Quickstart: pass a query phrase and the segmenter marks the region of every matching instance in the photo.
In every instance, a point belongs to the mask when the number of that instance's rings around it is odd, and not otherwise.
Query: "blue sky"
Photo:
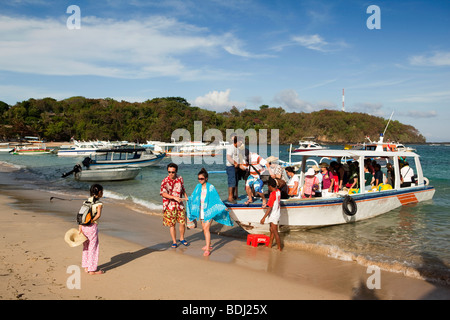
[[[345,109],[389,118],[394,110],[394,119],[414,126],[430,141],[450,141],[450,21],[450,1],[379,1],[339,0],[329,1],[177,0],[163,1],[141,0],[69,1],[13,0],[0,2],[0,100],[11,104],[31,98],[52,97],[59,100],[79,95],[91,98],[110,98],[129,101],[143,101],[157,97],[178,96],[185,98],[193,105],[221,112],[232,107],[254,109],[264,104],[291,112],[309,112],[325,108],[342,110],[342,89],[345,88]],[[373,13],[366,10],[371,4],[380,7],[380,29],[369,29],[366,23]],[[80,7],[80,29],[69,29],[66,22],[74,16],[66,10],[71,4]]]

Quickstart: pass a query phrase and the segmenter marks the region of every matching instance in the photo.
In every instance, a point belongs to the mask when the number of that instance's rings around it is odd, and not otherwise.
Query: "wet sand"
[[[100,251],[99,266],[106,274],[93,276],[80,272],[80,289],[70,289],[66,281],[74,274],[67,272],[81,265],[81,246],[72,248],[65,243],[64,235],[67,230],[76,226],[75,215],[83,199],[78,195],[65,195],[24,188],[7,179],[7,174],[0,172],[1,183],[0,188],[0,298],[9,300],[22,299],[38,300],[43,299],[104,299],[221,300],[294,300],[307,299],[330,300],[369,299],[450,299],[450,288],[390,272],[379,271],[380,289],[372,288],[374,272],[352,261],[343,261],[286,246],[282,252],[261,245],[256,248],[247,246],[245,236],[234,233],[232,237],[216,228],[212,238],[213,248],[211,256],[203,258],[201,249],[204,245],[203,234],[199,228],[185,232],[191,246],[172,249],[168,229],[162,226],[162,218],[159,212],[137,212],[126,203],[111,199],[104,199],[104,212],[99,224],[100,236]],[[50,201],[51,196],[68,200],[54,199]]]

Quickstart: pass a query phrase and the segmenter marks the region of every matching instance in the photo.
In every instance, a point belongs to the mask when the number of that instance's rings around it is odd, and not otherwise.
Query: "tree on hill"
[[[174,130],[182,127],[193,133],[194,121],[202,121],[203,130],[214,128],[221,130],[224,138],[227,129],[259,130],[267,128],[270,142],[270,129],[279,129],[280,144],[295,143],[304,137],[315,136],[319,141],[329,143],[350,143],[363,142],[367,135],[374,139],[385,130],[387,119],[362,113],[351,113],[326,109],[309,113],[287,112],[283,109],[262,105],[259,110],[247,109],[241,111],[234,107],[227,112],[220,113],[192,106],[182,97],[155,98],[141,103],[114,100],[110,98],[100,99],[93,99],[77,96],[58,101],[52,98],[32,99],[16,103],[13,107],[0,101],[0,134],[7,138],[28,135],[36,135],[48,140],[67,141],[72,137],[83,140],[118,140],[139,141],[154,140],[169,141]],[[426,139],[412,126],[403,124],[397,121],[391,121],[386,132],[386,138],[407,143],[423,143]]]

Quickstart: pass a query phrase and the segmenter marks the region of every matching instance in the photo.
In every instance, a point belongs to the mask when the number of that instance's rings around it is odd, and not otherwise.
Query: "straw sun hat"
[[[69,246],[74,247],[78,246],[84,243],[87,239],[82,233],[79,233],[78,229],[72,228],[66,232],[64,239],[69,245]]]
[[[271,156],[267,158],[266,161],[270,163],[273,162],[277,161],[279,158],[274,156]]]

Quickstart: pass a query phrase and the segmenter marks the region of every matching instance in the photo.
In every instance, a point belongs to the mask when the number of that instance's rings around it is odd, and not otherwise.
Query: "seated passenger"
[[[298,196],[299,183],[299,179],[297,175],[295,175],[294,169],[291,167],[286,167],[285,171],[289,179],[287,183],[288,189],[288,194],[290,197],[294,197]]]
[[[266,206],[266,199],[264,195],[263,188],[263,181],[261,180],[261,176],[265,170],[267,163],[263,158],[256,153],[250,152],[249,157],[249,162],[251,162],[247,165],[250,174],[247,179],[246,184],[246,192],[249,199],[244,203],[247,205],[253,202],[253,188],[256,194],[260,196],[262,200],[262,207],[265,208]]]
[[[319,186],[319,181],[317,177],[316,178],[314,169],[310,168],[305,174],[305,182],[303,186],[301,197],[304,198],[311,198],[316,195],[315,194],[315,190],[318,190]]]
[[[413,182],[414,172],[412,168],[410,166],[409,168],[409,163],[406,161],[405,161],[403,166],[400,171],[401,185],[402,189],[404,187],[410,187],[412,182]]]

